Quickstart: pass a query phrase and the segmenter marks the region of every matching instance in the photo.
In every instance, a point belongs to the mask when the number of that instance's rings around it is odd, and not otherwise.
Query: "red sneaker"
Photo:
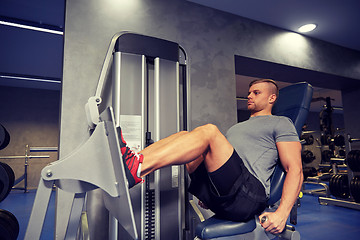
[[[141,164],[143,161],[144,156],[142,154],[138,154],[136,153],[128,147],[122,135],[122,132],[120,127],[116,130],[118,130],[118,136],[120,136],[120,145],[123,161],[125,171],[128,182],[128,185],[129,189],[136,185],[137,184],[143,181],[143,180],[140,176]]]
[[[136,185],[137,184],[143,181],[142,178],[139,177],[141,168],[141,164],[143,161],[143,157],[145,157],[141,154],[137,154],[133,151],[129,149],[131,148],[126,147],[125,153],[123,155],[123,161],[127,179],[129,185],[129,189]]]

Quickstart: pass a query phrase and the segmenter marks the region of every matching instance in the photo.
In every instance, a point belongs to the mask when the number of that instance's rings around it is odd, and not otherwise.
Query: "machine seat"
[[[256,219],[254,218],[246,222],[237,222],[215,218],[217,216],[213,216],[205,221],[198,224],[195,230],[197,236],[203,239],[212,239],[220,237],[228,236],[232,236],[241,234],[245,234],[253,231],[256,227]],[[284,180],[285,178],[285,172],[280,164],[275,167],[274,173],[271,178],[271,188],[270,197],[267,202],[267,206],[272,206],[280,199]]]
[[[198,224],[195,231],[196,231],[197,236],[201,237],[201,239],[210,239],[215,238],[219,236],[229,236],[248,233],[248,232],[252,232],[256,227],[256,222],[255,218],[248,220],[250,221],[244,222],[234,222],[232,221],[219,219],[215,217],[211,217],[205,221]]]

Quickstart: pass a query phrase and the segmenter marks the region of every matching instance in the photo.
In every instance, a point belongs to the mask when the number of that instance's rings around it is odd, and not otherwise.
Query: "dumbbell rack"
[[[314,177],[309,176],[303,183],[301,193],[306,194],[318,196],[328,197],[330,196],[330,192],[329,187],[326,183],[330,177],[331,177],[329,173],[325,173],[320,176],[312,176]],[[316,143],[320,144],[320,142],[318,138],[314,138],[312,134],[312,133],[316,133],[316,131],[303,131],[301,137],[301,143],[304,147],[306,145],[312,145],[316,139]],[[310,161],[307,163],[311,163],[316,158],[313,154],[311,150],[309,152]],[[306,189],[307,184],[308,185],[314,185],[318,187],[320,188],[312,189]],[[321,144],[320,146],[316,146],[316,148],[322,148]],[[323,165],[320,162],[319,166]],[[302,161],[306,163],[304,160]]]
[[[28,173],[29,159],[38,158],[48,158],[51,156],[47,155],[29,155],[30,152],[50,152],[57,151],[57,147],[31,147],[27,144],[25,147],[25,155],[15,156],[0,156],[0,159],[24,159],[24,174],[15,180],[14,185],[15,186],[21,182],[24,181],[24,187],[14,187],[11,189],[16,190],[22,190],[26,193],[28,190],[27,186],[28,184]]]
[[[349,191],[349,197],[345,196],[347,198],[339,198],[337,199],[329,197],[319,197],[318,202],[322,205],[332,205],[349,208],[357,210],[360,210],[360,203],[355,202],[353,197],[351,191]],[[354,173],[347,165],[347,172],[347,176],[342,179],[341,175],[334,175],[331,181],[336,182],[343,181],[347,181],[350,190],[350,182],[353,178],[356,173]],[[354,142],[360,142],[360,139],[352,139],[349,134],[348,137],[349,149],[349,153],[351,152],[351,143]],[[340,160],[345,163],[345,159],[330,158],[332,162],[335,162]],[[339,165],[342,166],[346,166],[343,162],[343,165]],[[333,174],[337,174],[336,170]],[[337,169],[336,167],[335,170]],[[348,155],[349,158],[349,154]]]

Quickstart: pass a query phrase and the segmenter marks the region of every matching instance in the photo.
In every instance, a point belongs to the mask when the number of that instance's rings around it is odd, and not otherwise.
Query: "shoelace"
[[[124,155],[126,156],[125,159],[127,160],[132,157],[135,156],[138,160],[139,158],[139,154],[133,151],[126,145],[126,150]],[[130,155],[129,153],[130,151]]]

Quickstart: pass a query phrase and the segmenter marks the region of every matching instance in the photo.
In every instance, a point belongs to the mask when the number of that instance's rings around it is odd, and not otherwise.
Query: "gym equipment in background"
[[[323,110],[319,113],[320,127],[320,135],[316,139],[318,145],[313,151],[317,151],[317,147],[320,151],[321,155],[317,164],[312,163],[311,159],[311,155],[308,151],[309,147],[304,146],[303,153],[304,156],[303,161],[304,165],[303,167],[305,179],[304,180],[302,193],[329,198],[332,193],[336,194],[338,190],[333,188],[343,188],[343,185],[339,185],[335,184],[333,176],[341,172],[347,171],[347,167],[345,163],[345,144],[344,129],[338,129],[333,126],[333,112],[335,109],[342,110],[342,107],[333,107],[331,101],[334,100],[329,97],[321,97],[317,98],[313,98],[312,102],[321,101],[326,101]],[[316,135],[317,131],[308,131],[308,133],[312,132]],[[315,187],[308,187],[311,185]],[[329,190],[331,186],[333,189]]]
[[[254,218],[247,222],[233,222],[212,217],[199,224],[196,229],[196,236],[200,239],[247,239],[252,240],[257,239],[259,240],[276,238],[276,236],[266,233],[259,223],[257,216]],[[299,83],[297,84],[291,85],[280,90],[279,97],[273,109],[273,114],[276,115],[286,116],[293,120],[299,136],[300,136],[302,129],[307,117],[313,93],[313,89],[311,85],[307,83]],[[270,209],[274,212],[274,207],[281,197],[283,183],[286,175],[279,162],[275,169],[271,179],[270,193],[270,197],[267,203]],[[288,226],[278,237],[278,238],[295,240],[300,238],[299,232],[295,231],[293,226]],[[296,209],[298,203],[297,202],[293,205]]]
[[[327,196],[326,197],[320,196],[318,200],[320,204],[325,205],[332,205],[355,209],[360,210],[360,169],[360,150],[352,150],[352,143],[360,141],[360,139],[353,138],[348,133],[347,138],[348,147],[349,151],[346,158],[331,158],[330,161],[333,166],[337,164],[337,168],[333,168],[334,176],[333,174],[331,178],[329,184],[331,195],[335,197]],[[342,172],[342,173],[337,170],[340,165],[347,170]],[[342,139],[337,141],[342,145]]]
[[[21,182],[24,181],[24,187],[13,187],[13,189],[20,190],[24,190],[24,192],[28,192],[28,175],[29,159],[38,158],[48,158],[51,156],[47,155],[29,155],[29,152],[52,152],[57,151],[57,147],[29,147],[29,145],[25,145],[25,155],[17,156],[0,156],[0,159],[24,159],[24,174],[17,178],[14,182],[13,186],[15,186]]]

